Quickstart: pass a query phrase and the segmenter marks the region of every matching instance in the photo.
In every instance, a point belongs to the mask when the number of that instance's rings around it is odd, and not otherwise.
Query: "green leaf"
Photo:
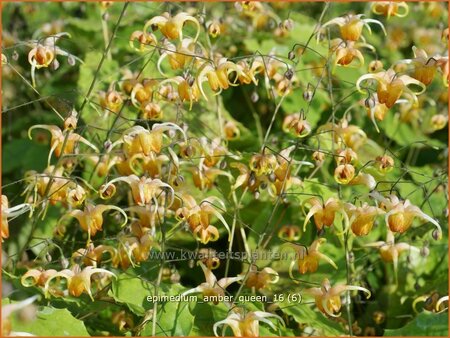
[[[47,163],[47,155],[49,150],[48,146],[37,144],[27,139],[14,139],[4,145],[2,157],[2,170],[4,174],[17,170],[23,171],[31,169],[40,171],[45,168]]]
[[[151,303],[147,302],[146,298],[154,293],[154,286],[150,283],[141,278],[123,273],[123,274],[119,275],[117,279],[113,281],[112,288],[112,295],[115,300],[121,303],[125,303],[131,311],[138,315],[144,315],[146,310],[151,309]]]
[[[448,336],[448,314],[447,312],[436,314],[429,312],[424,311],[418,315],[415,319],[410,322],[403,327],[398,329],[386,329],[384,333],[385,336]]]
[[[20,332],[26,332],[38,336],[89,336],[89,335],[83,322],[77,319],[66,309],[58,309],[46,306],[39,309],[35,320],[27,322],[20,320],[13,315],[12,325],[13,331]]]

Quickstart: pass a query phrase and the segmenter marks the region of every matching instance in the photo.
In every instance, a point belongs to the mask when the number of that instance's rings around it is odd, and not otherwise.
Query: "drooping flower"
[[[412,64],[413,68],[413,72],[411,76],[415,79],[421,82],[427,87],[433,80],[436,73],[437,69],[445,65],[448,61],[448,57],[443,57],[439,55],[436,55],[432,57],[429,57],[426,51],[415,46],[412,47],[414,58],[410,59],[400,60],[398,63]]]
[[[341,300],[340,296],[343,292],[348,291],[362,291],[366,293],[366,298],[371,298],[371,292],[367,289],[363,287],[357,286],[348,285],[340,284],[332,286],[329,280],[326,277],[322,282],[321,287],[316,287],[303,290],[305,294],[310,295],[314,297],[316,305],[320,311],[326,315],[333,317],[339,317],[341,308]]]
[[[218,338],[220,336],[216,330],[221,326],[229,326],[236,337],[259,337],[259,321],[268,324],[273,330],[277,330],[275,324],[266,318],[274,318],[280,321],[284,325],[282,318],[277,315],[270,313],[261,311],[257,311],[247,312],[246,314],[236,308],[227,318],[221,321],[216,322],[213,327],[214,333]]]
[[[122,227],[127,223],[128,219],[126,213],[120,208],[116,206],[112,205],[106,205],[100,204],[96,205],[90,204],[86,204],[84,210],[73,210],[66,214],[66,216],[73,217],[77,219],[81,227],[84,231],[88,232],[89,236],[94,236],[98,231],[102,231],[103,221],[103,213],[108,210],[115,210],[120,212],[124,217],[124,222],[122,223]]]
[[[71,131],[62,131],[58,126],[54,125],[35,125],[28,129],[28,136],[31,140],[31,131],[35,129],[43,129],[48,130],[51,134],[51,142],[50,140],[51,149],[48,156],[48,163],[50,163],[51,155],[55,153],[56,157],[60,157],[61,155],[72,154],[74,153],[77,145],[80,142],[88,146],[96,152],[99,152],[98,148],[86,139],[80,135]]]
[[[182,194],[183,205],[175,212],[178,219],[186,221],[194,236],[197,240],[206,245],[210,241],[216,241],[219,237],[219,233],[217,228],[211,224],[212,218],[214,215],[225,227],[230,236],[230,229],[226,221],[214,205],[217,204],[224,211],[226,208],[222,200],[213,196],[207,198],[203,200],[198,204],[192,196],[188,194]]]
[[[312,273],[317,271],[319,265],[319,261],[323,260],[330,264],[337,270],[337,267],[333,260],[329,257],[319,251],[321,245],[326,242],[326,238],[320,238],[316,240],[307,248],[303,246],[295,244],[290,244],[290,246],[295,252],[295,259],[291,263],[289,269],[289,276],[294,280],[293,271],[293,267],[297,264],[300,274]]]
[[[70,34],[66,32],[62,32],[54,35],[49,36],[42,40],[36,40],[28,42],[29,46],[33,47],[30,51],[28,55],[28,61],[31,66],[31,72],[32,84],[34,88],[36,84],[35,81],[35,69],[45,68],[49,67],[53,62],[55,69],[59,67],[59,63],[56,58],[57,55],[67,56],[71,62],[79,61],[80,63],[84,63],[79,58],[61,49],[60,47],[56,46],[56,42],[62,37],[65,36],[70,37]]]
[[[53,275],[45,282],[44,293],[48,298],[49,295],[60,296],[65,295],[67,291],[70,295],[77,297],[86,292],[93,301],[94,299],[92,294],[91,279],[93,274],[101,274],[105,276],[109,275],[110,276],[116,277],[114,273],[104,269],[88,266],[83,269],[76,265],[71,269],[65,269]],[[67,290],[59,289],[65,287],[61,283],[61,279],[65,279],[67,283]],[[56,280],[56,285],[51,284],[55,278]]]
[[[151,131],[141,126],[135,126],[125,131],[122,137],[111,145],[111,149],[120,144],[123,144],[123,148],[126,155],[130,157],[136,154],[142,153],[147,156],[152,152],[159,154],[163,145],[163,139],[165,131],[175,130],[181,132],[186,141],[186,136],[183,130],[175,124],[171,123],[157,123],[152,126]]]
[[[417,95],[421,94],[426,90],[426,86],[421,82],[405,74],[404,75],[400,75],[394,71],[395,70],[391,68],[386,71],[382,71],[377,73],[363,75],[358,80],[356,84],[358,91],[364,92],[361,88],[361,82],[372,79],[378,83],[377,90],[378,101],[385,104],[390,109],[402,95],[404,93],[411,97],[416,104],[417,102]],[[415,85],[421,88],[419,91],[414,91],[408,87],[411,85]]]
[[[245,283],[246,286],[250,288],[255,288],[255,290],[265,289],[269,284],[274,284],[278,282],[279,276],[277,272],[270,267],[266,267],[259,271],[256,265],[252,264],[249,268],[249,272],[244,272],[240,275],[243,277],[247,276]]]
[[[371,206],[366,203],[359,207],[349,203],[345,203],[344,207],[349,219],[350,227],[353,233],[357,236],[364,236],[368,234],[371,230],[373,226],[376,216],[384,213],[379,207]]]
[[[409,12],[409,8],[407,3],[402,1],[380,1],[378,2],[374,2],[371,7],[373,13],[386,16],[388,19],[392,16],[403,17],[407,16]],[[404,11],[400,12],[400,10],[401,9]]]
[[[299,227],[295,225],[283,225],[278,232],[278,237],[279,237],[284,240],[291,242],[299,240],[301,236],[301,232]]]
[[[142,206],[150,205],[153,201],[158,206],[158,197],[164,195],[162,194],[166,189],[170,199],[168,205],[169,206],[173,203],[174,195],[174,191],[172,187],[168,184],[163,182],[159,179],[154,179],[143,176],[139,178],[137,175],[131,174],[133,175],[118,177],[110,181],[104,185],[103,190],[109,189],[107,188],[116,182],[122,181],[128,184],[131,188],[131,192],[134,200],[137,205]]]
[[[317,197],[313,197],[303,202],[302,207],[303,209],[305,205],[310,205],[309,211],[306,215],[303,227],[304,233],[309,220],[313,217],[317,230],[321,231],[324,226],[329,227],[333,225],[335,218],[337,212],[340,212],[345,218],[347,214],[343,213],[342,204],[339,200],[331,197],[325,203]]]
[[[183,39],[183,26],[188,22],[192,22],[196,26],[197,30],[194,40],[198,40],[197,39],[200,33],[200,24],[196,18],[183,12],[179,13],[172,17],[169,13],[165,12],[163,15],[154,17],[148,21],[146,23],[143,29],[143,32],[147,33],[149,28],[153,29],[158,28],[165,37],[169,39]]]
[[[408,199],[404,200],[400,200],[397,196],[393,195],[384,198],[381,194],[372,191],[371,195],[380,202],[380,207],[386,211],[385,220],[387,225],[392,232],[397,233],[403,233],[410,228],[415,217],[417,217],[431,223],[436,226],[439,236],[442,236],[442,231],[438,222],[434,219],[426,214],[418,207],[412,204]]]
[[[1,198],[1,235],[2,241],[9,237],[9,228],[8,219],[13,218],[32,210],[32,204],[26,203],[20,204],[10,208],[9,204],[8,199],[6,195],[2,195]]]
[[[378,248],[381,257],[383,261],[388,262],[392,262],[394,267],[394,272],[395,282],[397,283],[398,260],[400,255],[404,252],[410,252],[414,251],[416,252],[420,252],[419,249],[407,243],[395,243],[394,233],[388,230],[386,238],[386,241],[379,241],[371,243],[365,244],[366,247],[373,247]]]
[[[378,24],[386,35],[385,29],[383,25],[380,21],[372,19],[363,19],[364,14],[353,15],[348,13],[347,15],[333,19],[327,22],[320,27],[323,28],[332,25],[339,25],[340,33],[343,40],[352,41],[356,41],[360,39],[362,31],[365,26],[371,34],[369,23],[373,23]]]
[[[220,298],[225,296],[225,292],[227,287],[231,284],[238,281],[243,279],[242,276],[222,278],[223,279],[218,280],[211,270],[205,266],[202,262],[198,262],[204,273],[206,281],[198,286],[183,293],[182,296],[194,293],[200,293],[204,296],[208,297],[215,296]],[[213,298],[213,303],[217,305],[219,301]]]

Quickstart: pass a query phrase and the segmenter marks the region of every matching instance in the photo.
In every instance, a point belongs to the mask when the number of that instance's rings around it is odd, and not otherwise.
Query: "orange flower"
[[[357,207],[350,203],[346,203],[344,207],[349,219],[349,223],[351,227],[353,233],[357,236],[364,236],[368,234],[371,230],[373,226],[376,216],[382,214],[383,212],[382,210],[376,207],[370,206],[365,202],[361,207]]]
[[[442,231],[438,222],[420,210],[420,208],[414,205],[408,200],[401,201],[397,196],[391,195],[386,198],[376,192],[372,192],[371,196],[381,202],[381,206],[386,212],[385,218],[386,224],[392,232],[402,233],[406,231],[410,228],[415,217],[420,218],[435,225],[440,236],[442,235]]]
[[[147,21],[143,29],[144,32],[148,32],[148,27],[154,28],[158,28],[165,37],[169,39],[183,39],[183,33],[182,29],[186,22],[192,22],[197,27],[197,31],[194,40],[197,40],[200,32],[200,25],[197,19],[192,16],[182,12],[172,17],[169,13],[165,12],[162,16],[157,16]]]
[[[305,294],[310,295],[314,297],[316,305],[321,312],[329,316],[334,317],[340,317],[341,301],[340,294],[346,291],[362,291],[366,293],[368,299],[371,297],[371,292],[367,289],[359,286],[345,285],[341,284],[339,285],[331,286],[331,284],[326,277],[322,282],[321,287],[310,288],[303,291]]]
[[[349,14],[344,16],[333,19],[327,22],[320,27],[322,28],[326,27],[330,25],[338,25],[340,29],[341,37],[343,40],[350,41],[356,41],[360,39],[363,27],[366,27],[371,34],[369,23],[373,23],[378,24],[386,35],[385,29],[383,25],[380,21],[372,19],[362,19],[363,14],[355,15]]]
[[[87,204],[83,210],[73,210],[66,215],[77,219],[81,227],[84,231],[88,232],[89,236],[94,236],[98,231],[102,231],[103,219],[103,213],[108,210],[115,210],[120,212],[124,217],[124,221],[121,226],[123,227],[127,222],[128,220],[127,216],[124,211],[120,208],[116,206],[112,205],[104,205],[100,204],[96,205],[91,204]]]
[[[223,278],[218,280],[211,270],[206,267],[202,262],[198,262],[202,269],[204,273],[206,281],[198,286],[183,293],[182,296],[194,293],[202,293],[203,296],[212,297],[210,296],[224,297],[226,289],[229,285],[233,283],[243,279],[242,276]],[[220,302],[216,301],[212,302],[217,305]]]
[[[255,290],[259,290],[265,288],[270,284],[278,283],[279,277],[278,273],[274,270],[268,267],[266,267],[259,271],[258,270],[257,266],[252,264],[249,269],[249,272],[243,272],[241,275],[244,279],[247,274],[247,278],[245,284],[248,288],[255,288]]]
[[[423,83],[407,75],[399,75],[391,68],[386,71],[364,75],[359,78],[356,84],[357,89],[361,92],[365,92],[361,88],[361,83],[366,80],[373,79],[378,83],[377,90],[378,99],[380,103],[384,103],[390,109],[402,95],[404,93],[410,94],[416,104],[417,104],[417,95],[421,94],[425,91],[426,87]],[[414,91],[409,88],[410,85],[418,85],[421,89],[417,91]]]
[[[60,296],[68,291],[69,294],[75,297],[79,297],[83,293],[87,293],[92,300],[94,300],[92,293],[91,286],[91,278],[93,274],[97,274],[108,275],[115,277],[115,274],[107,270],[99,268],[95,268],[91,266],[87,266],[82,271],[79,266],[75,265],[72,270],[66,269],[59,272],[50,277],[45,283],[44,292],[47,298],[51,294],[56,296]],[[57,289],[58,293],[53,287],[62,287],[60,279],[65,279],[67,282],[67,291],[65,290]],[[53,282],[53,279],[57,279],[57,286],[51,286],[51,282]]]
[[[230,230],[228,225],[224,218],[216,209],[213,203],[217,203],[222,210],[226,209],[225,205],[219,198],[212,196],[201,201],[198,206],[194,198],[189,194],[182,195],[183,205],[176,212],[177,218],[187,222],[195,238],[203,244],[206,244],[210,241],[216,241],[219,237],[219,233],[216,227],[211,224],[212,215],[213,216],[217,217],[221,223],[225,226],[230,237]]]
[[[38,40],[28,42],[29,46],[33,47],[30,51],[28,55],[28,61],[31,66],[31,72],[32,84],[35,88],[35,70],[42,68],[47,68],[53,63],[56,69],[60,65],[56,58],[56,55],[62,55],[67,57],[71,60],[76,60],[83,63],[80,59],[56,46],[56,42],[62,37],[65,36],[70,37],[70,34],[66,32],[61,32],[48,37],[44,39],[42,43]]]
[[[388,230],[386,238],[386,241],[379,241],[371,243],[365,244],[366,247],[374,247],[378,248],[381,257],[383,261],[388,262],[392,262],[394,267],[394,271],[395,283],[397,283],[398,260],[400,255],[404,252],[408,251],[409,252],[413,251],[420,252],[419,249],[407,243],[395,243],[395,238],[393,233]]]
[[[31,131],[35,129],[44,129],[49,131],[52,135],[50,143],[51,145],[51,149],[48,156],[48,164],[50,163],[51,155],[55,152],[56,157],[60,157],[63,152],[64,155],[68,154],[72,154],[75,152],[76,146],[79,142],[83,143],[88,146],[96,152],[99,152],[98,148],[87,140],[78,134],[71,131],[62,131],[58,126],[54,125],[39,125],[41,124],[30,127],[28,131],[28,137],[32,139],[31,135]],[[66,137],[68,139],[65,141]]]
[[[32,205],[28,203],[20,204],[13,207],[9,207],[8,199],[6,195],[2,195],[1,198],[1,235],[2,241],[9,237],[9,231],[8,218],[14,218],[22,214],[32,210]]]
[[[310,205],[309,211],[305,219],[303,229],[304,233],[306,230],[306,226],[311,217],[314,217],[314,220],[317,230],[321,230],[324,226],[331,227],[334,222],[336,213],[340,211],[343,216],[347,216],[342,211],[342,203],[334,198],[329,198],[324,204],[318,197],[314,197],[307,200],[302,203],[302,209],[304,210],[304,205]]]
[[[229,316],[225,319],[221,321],[216,322],[213,327],[214,334],[218,337],[222,336],[218,334],[217,330],[219,326],[229,326],[236,337],[259,337],[259,322],[267,323],[273,330],[277,329],[275,325],[269,320],[266,318],[275,318],[281,322],[284,325],[282,318],[277,315],[271,313],[260,311],[251,311],[246,313],[242,313],[238,308],[234,308]]]
[[[440,67],[443,69],[443,73],[445,73],[444,68],[446,63],[448,63],[448,57],[441,57],[439,54],[429,58],[425,50],[413,46],[412,49],[413,49],[414,57],[413,59],[407,59],[399,61],[399,63],[412,64],[414,69],[412,77],[423,83],[423,84],[427,86],[431,83],[434,78],[437,69]],[[444,81],[445,79],[445,74],[444,75]]]
[[[153,179],[143,176],[139,178],[139,177],[133,174],[132,175],[119,177],[112,180],[106,184],[103,188],[104,191],[112,184],[121,181],[125,182],[130,185],[132,195],[134,200],[137,205],[142,206],[150,205],[153,201],[157,207],[158,203],[157,198],[161,195],[166,188],[170,197],[169,207],[173,203],[174,193],[173,188],[169,184],[165,183],[158,179]]]
[[[409,8],[407,3],[405,2],[393,1],[382,1],[378,2],[374,2],[371,7],[373,13],[380,15],[381,15],[387,16],[388,20],[391,16],[404,17],[409,13]],[[403,9],[403,12],[400,12],[400,9]]]
[[[297,263],[294,259],[291,263],[289,269],[289,276],[293,279],[295,279],[292,270],[296,263],[298,267],[300,274],[313,273],[317,271],[319,265],[319,261],[323,260],[330,264],[337,270],[337,267],[333,260],[324,254],[318,251],[321,245],[326,242],[326,238],[320,238],[316,240],[307,248],[306,247],[294,244],[290,244],[290,247],[296,252]]]
[[[129,43],[131,47],[135,50],[140,52],[147,51],[150,49],[154,48],[157,44],[157,39],[155,35],[151,33],[147,33],[140,31],[135,31],[131,34]],[[138,47],[136,47],[135,40],[139,43]]]
[[[295,225],[283,225],[278,232],[278,236],[282,239],[290,242],[297,241],[301,238],[301,232],[299,227]]]

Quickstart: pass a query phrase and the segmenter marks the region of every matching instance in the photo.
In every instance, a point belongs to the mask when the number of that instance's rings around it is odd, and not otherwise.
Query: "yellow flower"
[[[317,271],[319,265],[319,261],[323,260],[330,264],[336,269],[337,267],[333,260],[324,254],[318,251],[321,245],[326,242],[326,238],[320,238],[316,240],[307,248],[303,246],[295,244],[289,244],[291,248],[295,250],[297,261],[293,260],[290,265],[289,270],[289,276],[293,279],[295,279],[292,271],[296,263],[300,274],[313,273]]]
[[[378,2],[374,2],[371,7],[373,13],[380,15],[381,15],[387,16],[388,20],[391,16],[404,17],[409,13],[409,8],[407,3],[405,2],[393,1],[382,1]],[[404,10],[402,11],[404,12],[400,12],[400,9]]]
[[[175,212],[178,219],[186,221],[195,238],[203,244],[206,244],[210,241],[216,241],[219,237],[219,233],[216,227],[210,224],[213,215],[225,226],[230,237],[230,230],[228,225],[224,218],[216,209],[214,203],[217,203],[222,210],[226,209],[225,205],[219,198],[212,196],[202,200],[198,205],[192,196],[187,194],[182,194],[183,205]]]
[[[342,203],[334,198],[330,198],[324,203],[318,197],[313,197],[301,203],[303,211],[305,205],[310,205],[309,211],[305,219],[303,229],[304,233],[306,230],[306,226],[311,217],[314,217],[314,222],[316,226],[317,230],[321,230],[324,226],[331,227],[335,221],[336,212],[340,212],[344,216],[346,215],[342,211]]]
[[[327,22],[320,27],[322,28],[326,27],[330,25],[338,25],[340,29],[341,37],[343,40],[350,41],[356,41],[360,39],[363,27],[366,27],[371,34],[369,23],[373,23],[378,24],[386,35],[385,29],[383,25],[380,21],[372,19],[361,19],[365,15],[361,14],[357,15],[347,14],[347,15],[333,19]]]
[[[337,183],[345,185],[350,183],[353,179],[355,176],[355,169],[353,165],[349,164],[342,164],[337,166],[334,172],[334,178]]]
[[[411,95],[412,99],[417,103],[417,95],[421,94],[425,91],[426,87],[423,83],[407,75],[398,75],[391,67],[389,70],[371,74],[367,74],[360,77],[355,85],[360,92],[364,92],[361,88],[361,82],[371,79],[375,80],[378,84],[377,89],[378,101],[385,104],[390,109],[402,95],[404,93]],[[417,91],[414,91],[409,88],[410,85],[417,85],[421,89]]]
[[[241,81],[245,79],[245,82],[250,83],[252,78],[248,76],[243,68],[230,61],[225,58],[221,58],[213,64],[208,61],[203,63],[198,70],[198,75],[196,79],[197,84],[200,91],[205,100],[208,100],[207,96],[203,88],[203,83],[207,81],[212,91],[218,94],[223,90],[227,89],[231,86],[237,85],[229,79],[233,76]]]
[[[256,154],[251,157],[249,165],[250,169],[255,172],[257,176],[264,175],[268,175],[274,172],[274,171],[277,166],[277,160],[274,154],[267,154],[261,153],[263,154]]]
[[[223,278],[218,280],[211,270],[205,266],[202,262],[198,262],[202,269],[204,273],[206,281],[198,286],[183,293],[182,296],[194,293],[202,293],[203,296],[211,297],[212,296],[220,297],[224,297],[226,289],[229,285],[233,283],[243,279],[242,276]],[[219,301],[213,299],[213,303],[217,305]]]
[[[59,65],[55,55],[62,55],[67,57],[71,60],[76,60],[82,63],[80,59],[56,46],[56,42],[62,37],[65,36],[70,37],[70,34],[66,32],[60,32],[62,33],[55,34],[44,39],[42,43],[38,40],[28,42],[29,46],[33,47],[30,51],[28,55],[28,61],[31,66],[31,75],[33,87],[35,87],[35,69],[45,68],[49,67],[53,63],[56,69]]]
[[[300,138],[306,137],[310,134],[312,129],[309,123],[306,119],[303,113],[297,113],[291,114],[286,116],[283,121],[282,127],[283,131],[287,133],[291,133],[296,136]]]
[[[391,156],[387,155],[382,155],[384,156],[378,156],[376,159],[376,167],[380,173],[385,174],[389,172],[394,168],[394,164],[395,164],[394,160]]]
[[[331,286],[331,284],[326,277],[322,282],[321,287],[310,288],[303,291],[305,294],[310,295],[314,297],[316,305],[321,312],[329,316],[334,317],[340,317],[341,301],[340,295],[344,292],[349,291],[362,291],[366,293],[366,298],[371,298],[371,292],[367,289],[359,286],[345,285],[341,284],[339,285]]]
[[[255,288],[255,290],[259,290],[265,288],[270,284],[274,284],[278,282],[279,276],[277,272],[271,268],[266,267],[259,271],[256,265],[252,264],[250,267],[248,272],[244,272],[240,275],[244,278],[247,277],[245,285],[250,288]]]
[[[413,251],[420,252],[419,249],[407,243],[395,243],[395,238],[393,233],[388,230],[387,232],[386,241],[379,241],[371,243],[365,244],[366,247],[373,247],[378,248],[381,257],[383,261],[388,262],[392,262],[394,267],[394,273],[395,283],[397,283],[398,260],[400,255],[404,252],[408,251],[409,252]]]
[[[301,238],[301,232],[299,227],[295,225],[283,225],[278,232],[278,237],[282,239],[290,242],[297,241]]]
[[[197,40],[200,32],[200,25],[197,19],[192,16],[182,12],[172,17],[166,12],[161,16],[157,16],[147,21],[143,29],[144,32],[148,32],[148,28],[150,27],[153,29],[158,28],[165,37],[169,39],[183,39],[183,33],[182,29],[186,22],[192,22],[196,26],[197,30],[194,40]]]
[[[215,168],[211,168],[203,165],[204,166],[191,168],[190,169],[193,175],[193,181],[195,186],[200,189],[210,189],[214,186],[217,176],[226,176],[230,179],[233,179],[232,175],[229,172]]]
[[[121,97],[121,93],[111,88],[107,92],[101,91],[99,93],[100,105],[105,111],[108,116],[109,111],[110,112],[114,113],[118,113],[122,106],[123,102],[123,98]]]
[[[57,296],[61,295],[57,293],[55,295],[55,290],[52,290],[51,283],[54,279],[58,279],[57,283],[61,287],[61,283],[60,279],[65,279],[67,282],[67,289],[69,294],[75,297],[79,297],[83,293],[87,293],[93,301],[94,299],[92,294],[91,285],[91,278],[93,274],[97,274],[108,275],[115,277],[115,274],[107,270],[99,268],[95,268],[91,266],[87,266],[82,271],[77,264],[71,269],[73,270],[66,269],[59,272],[55,274],[47,280],[44,288],[44,292],[47,298],[51,294]]]
[[[166,193],[168,193],[170,197],[169,206],[173,203],[174,195],[173,188],[169,184],[165,183],[158,179],[152,179],[144,176],[140,177],[133,174],[132,175],[119,177],[112,180],[105,185],[103,189],[107,189],[110,185],[120,181],[126,182],[131,188],[131,192],[134,200],[137,205],[142,206],[150,205],[153,201],[157,207],[158,206],[158,202],[157,198],[167,189]]]
[[[161,65],[164,59],[168,57],[170,66],[173,70],[182,69],[192,61],[195,56],[201,57],[204,53],[203,51],[203,47],[194,40],[190,38],[185,38],[176,46],[168,41],[165,41],[162,49],[161,50],[161,55],[157,63],[157,68],[161,75],[165,77],[169,77],[162,71]],[[198,54],[197,50],[201,50],[202,52]]]
[[[99,152],[98,148],[83,137],[78,134],[71,131],[61,131],[61,129],[55,125],[35,125],[28,129],[28,136],[31,140],[31,131],[35,129],[44,129],[49,131],[52,135],[50,143],[51,145],[51,149],[48,156],[48,163],[50,163],[51,155],[55,153],[56,157],[60,157],[62,153],[63,154],[74,154],[76,146],[79,142],[83,143],[88,146],[96,152]],[[68,139],[65,141],[66,137]]]
[[[233,140],[239,138],[240,134],[240,130],[234,121],[225,121],[224,124],[223,129],[225,136],[227,140]]]
[[[219,22],[215,20],[216,21],[212,21],[208,26],[208,33],[212,38],[216,38],[217,37],[221,34],[221,26]]]
[[[266,318],[275,318],[281,322],[284,325],[282,318],[277,315],[271,313],[260,311],[255,311],[244,313],[238,309],[234,309],[230,315],[225,319],[221,321],[216,322],[213,327],[214,333],[218,338],[220,336],[217,331],[218,327],[223,326],[229,326],[236,337],[259,337],[259,321],[267,324],[274,330],[276,330],[276,326],[269,320]]]
[[[83,210],[73,210],[66,215],[77,219],[81,227],[84,231],[88,232],[89,236],[94,236],[98,231],[102,231],[103,219],[103,213],[108,210],[115,210],[120,212],[124,217],[124,221],[121,226],[123,227],[127,222],[128,220],[127,216],[124,211],[120,208],[116,206],[112,205],[104,205],[100,204],[96,205],[91,204],[87,204]]]
[[[438,222],[420,210],[420,208],[414,205],[408,200],[401,201],[397,196],[391,195],[386,198],[376,192],[372,192],[371,196],[381,202],[381,206],[386,212],[385,218],[386,224],[392,232],[402,233],[406,231],[410,228],[415,217],[420,218],[435,225],[438,231],[439,236],[442,236],[442,231]]]
[[[186,136],[183,130],[175,124],[171,123],[155,123],[150,130],[147,129],[141,126],[135,126],[125,131],[122,137],[111,145],[111,149],[112,149],[119,144],[124,144],[123,148],[125,153],[129,158],[136,154],[142,154],[147,156],[152,152],[160,154],[163,143],[164,131],[176,130],[181,132],[186,142]]]
[[[352,232],[357,236],[364,236],[368,234],[371,230],[373,226],[376,216],[382,214],[383,212],[382,210],[374,206],[370,206],[365,202],[361,207],[357,207],[354,205],[346,202],[345,206],[345,212],[347,213]]]
[[[129,43],[131,47],[135,50],[140,52],[147,51],[153,48],[157,45],[157,39],[154,34],[150,33],[146,33],[141,31],[135,31],[131,34]],[[136,47],[135,40],[139,43],[138,47]]]

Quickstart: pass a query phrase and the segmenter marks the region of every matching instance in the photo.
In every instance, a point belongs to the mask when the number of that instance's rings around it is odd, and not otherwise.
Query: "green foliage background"
[[[395,106],[379,124],[381,132],[377,133],[362,107],[354,109],[352,123],[361,127],[373,141],[360,153],[362,163],[382,154],[386,148],[395,153],[399,162],[378,189],[391,189],[393,181],[399,180],[394,189],[441,223],[444,231],[443,239],[435,242],[431,237],[431,224],[411,229],[400,240],[430,251],[428,257],[416,256],[408,262],[403,256],[399,265],[399,287],[392,289],[393,273],[392,266],[381,261],[377,252],[364,249],[362,244],[384,239],[384,229],[380,224],[366,237],[358,240],[354,250],[355,269],[352,282],[369,284],[374,297],[355,303],[353,310],[354,321],[363,329],[373,328],[377,335],[448,335],[447,313],[413,313],[412,302],[418,297],[436,292],[441,296],[448,294],[447,157],[448,128],[429,134],[427,130],[431,116],[442,111],[447,114],[446,104],[436,99],[447,90],[437,76],[425,94],[438,103],[427,104],[419,120],[409,124],[399,120]],[[14,70],[3,67],[2,120],[2,193],[9,197],[11,206],[22,203],[23,177],[27,170],[43,171],[47,165],[49,139],[44,136],[37,141],[27,139],[27,129],[34,124],[61,124],[48,102],[64,116],[82,103],[96,71],[103,52],[102,15],[99,5],[94,3],[16,3],[3,4],[3,30],[13,34],[18,41],[26,41],[45,23],[60,19],[73,38],[61,40],[60,46],[82,59],[85,64],[72,66],[63,58],[58,71],[44,70],[37,72],[38,94],[29,85],[28,47],[19,44],[2,48]],[[147,315],[154,305],[145,299],[155,292],[154,284],[160,262],[150,261],[124,271],[116,271],[118,278],[102,297],[93,302],[87,297],[40,300],[36,320],[30,323],[14,317],[13,329],[40,335],[151,335],[151,323]],[[112,43],[111,55],[100,69],[91,99],[83,114],[82,135],[99,143],[105,139],[109,121],[100,119],[96,93],[107,88],[112,81],[118,80],[125,65],[134,70],[141,69],[149,59],[133,53],[128,44],[130,34],[150,18],[165,11],[179,11],[191,6],[205,9],[210,16],[237,15],[232,3],[131,3]],[[257,124],[267,131],[277,102],[268,98],[264,86],[237,86],[223,92],[216,101],[200,102],[191,111],[183,110],[183,118],[193,132],[212,138],[219,133],[215,110],[219,104],[225,118],[236,122],[241,131],[241,137],[228,143],[229,150],[242,153],[245,163],[260,147]],[[242,36],[223,35],[216,43],[224,54],[234,46],[238,50],[234,56],[267,54],[274,50],[285,58],[295,43],[305,43],[312,33],[324,6],[324,3],[293,3],[280,9],[270,3],[280,18],[290,17],[295,23],[293,31],[284,39],[274,37],[272,30],[252,31],[241,25]],[[377,27],[367,41],[377,48],[378,56],[386,66],[412,56],[411,46],[421,44],[417,30],[426,28],[438,33],[447,23],[446,3],[438,20],[425,15],[427,7],[421,3],[411,3],[408,18],[381,18],[389,31],[386,39]],[[168,303],[159,306],[157,335],[213,335],[212,324],[227,317],[227,308],[221,305]],[[26,270],[21,257],[17,257],[30,235],[32,219],[24,215],[10,222],[10,239],[2,244],[4,289],[2,305],[39,292],[22,286],[19,278]],[[304,327],[313,327],[320,335],[344,335],[348,332],[345,326],[322,315],[314,306],[307,302],[301,305],[281,304],[278,313],[286,319],[287,325],[275,333],[262,324],[260,334],[293,336],[305,334]],[[32,239],[25,251],[28,261],[49,257],[46,268],[59,267],[62,257],[54,243],[64,247],[67,259],[83,240],[80,233],[73,237],[73,243],[60,243],[51,237],[61,211],[57,206],[49,208],[45,220],[38,220]],[[333,283],[347,280],[344,250],[332,231],[324,235],[328,241],[323,251],[336,261],[338,270],[322,264],[316,273],[302,277],[303,285],[294,285],[287,276],[287,262],[273,262],[272,266],[283,277],[268,294],[294,292],[327,276]],[[314,179],[308,180],[306,167],[299,172],[300,177],[305,177],[303,186],[273,213],[271,226],[275,228],[282,224],[303,224],[300,203],[307,198],[306,193],[317,193],[327,198],[335,192],[336,186],[332,178],[333,164],[329,163],[321,173],[329,184],[325,185]],[[307,107],[302,95],[307,83],[314,83],[314,74],[304,70],[318,56],[307,52],[296,67],[302,85],[284,100],[270,138],[270,148],[282,149],[294,142],[285,136],[281,128],[282,117]],[[354,92],[356,79],[367,72],[365,67],[358,69],[337,67],[334,73],[333,92],[340,103],[334,113],[339,120],[350,105],[366,97]],[[244,200],[240,218],[253,229],[248,231],[249,245],[254,248],[274,208],[272,200],[263,197],[257,200],[248,195]],[[204,282],[200,267],[190,268],[186,262],[177,262],[176,266],[181,276],[181,284],[162,283],[157,291],[163,294],[178,294]],[[308,120],[314,129],[328,120],[332,111],[329,93],[324,85],[318,89],[308,114]],[[364,3],[331,4],[324,21],[349,12],[370,14],[370,6]],[[111,324],[112,313],[123,310],[130,314],[138,325],[131,331],[120,331]],[[173,239],[171,246],[195,249],[197,244],[191,235],[181,234]],[[123,7],[122,2],[108,8],[108,25],[111,33]],[[404,32],[404,40],[396,49],[389,46],[389,35],[394,28]],[[229,205],[227,180],[218,179],[218,194]],[[355,187],[342,187],[342,199],[349,200],[363,191]],[[127,118],[136,119],[136,109],[126,108],[118,125],[127,126]],[[316,235],[311,225],[299,242],[308,246]],[[373,320],[374,311],[384,311],[387,320],[378,326]],[[242,262],[232,261],[229,275],[235,275],[243,270]],[[171,120],[177,113],[173,106],[163,106],[166,120]],[[328,51],[313,39],[310,47],[323,55]],[[226,239],[221,239],[213,245],[219,252],[227,246]],[[310,160],[311,152],[296,153],[297,160]],[[145,71],[148,77],[158,76],[152,63]],[[87,178],[92,168],[84,167],[76,174]],[[247,304],[248,308],[264,310],[264,303]],[[270,248],[279,248],[282,243],[274,236]],[[365,53],[366,65],[375,58],[373,54]],[[234,251],[243,251],[242,242],[237,240]],[[255,91],[259,97],[258,103],[250,100]],[[312,148],[316,145],[312,141],[303,145]],[[216,274],[223,274],[224,261]],[[105,238],[111,240],[106,230]],[[269,262],[257,262],[263,266]]]

